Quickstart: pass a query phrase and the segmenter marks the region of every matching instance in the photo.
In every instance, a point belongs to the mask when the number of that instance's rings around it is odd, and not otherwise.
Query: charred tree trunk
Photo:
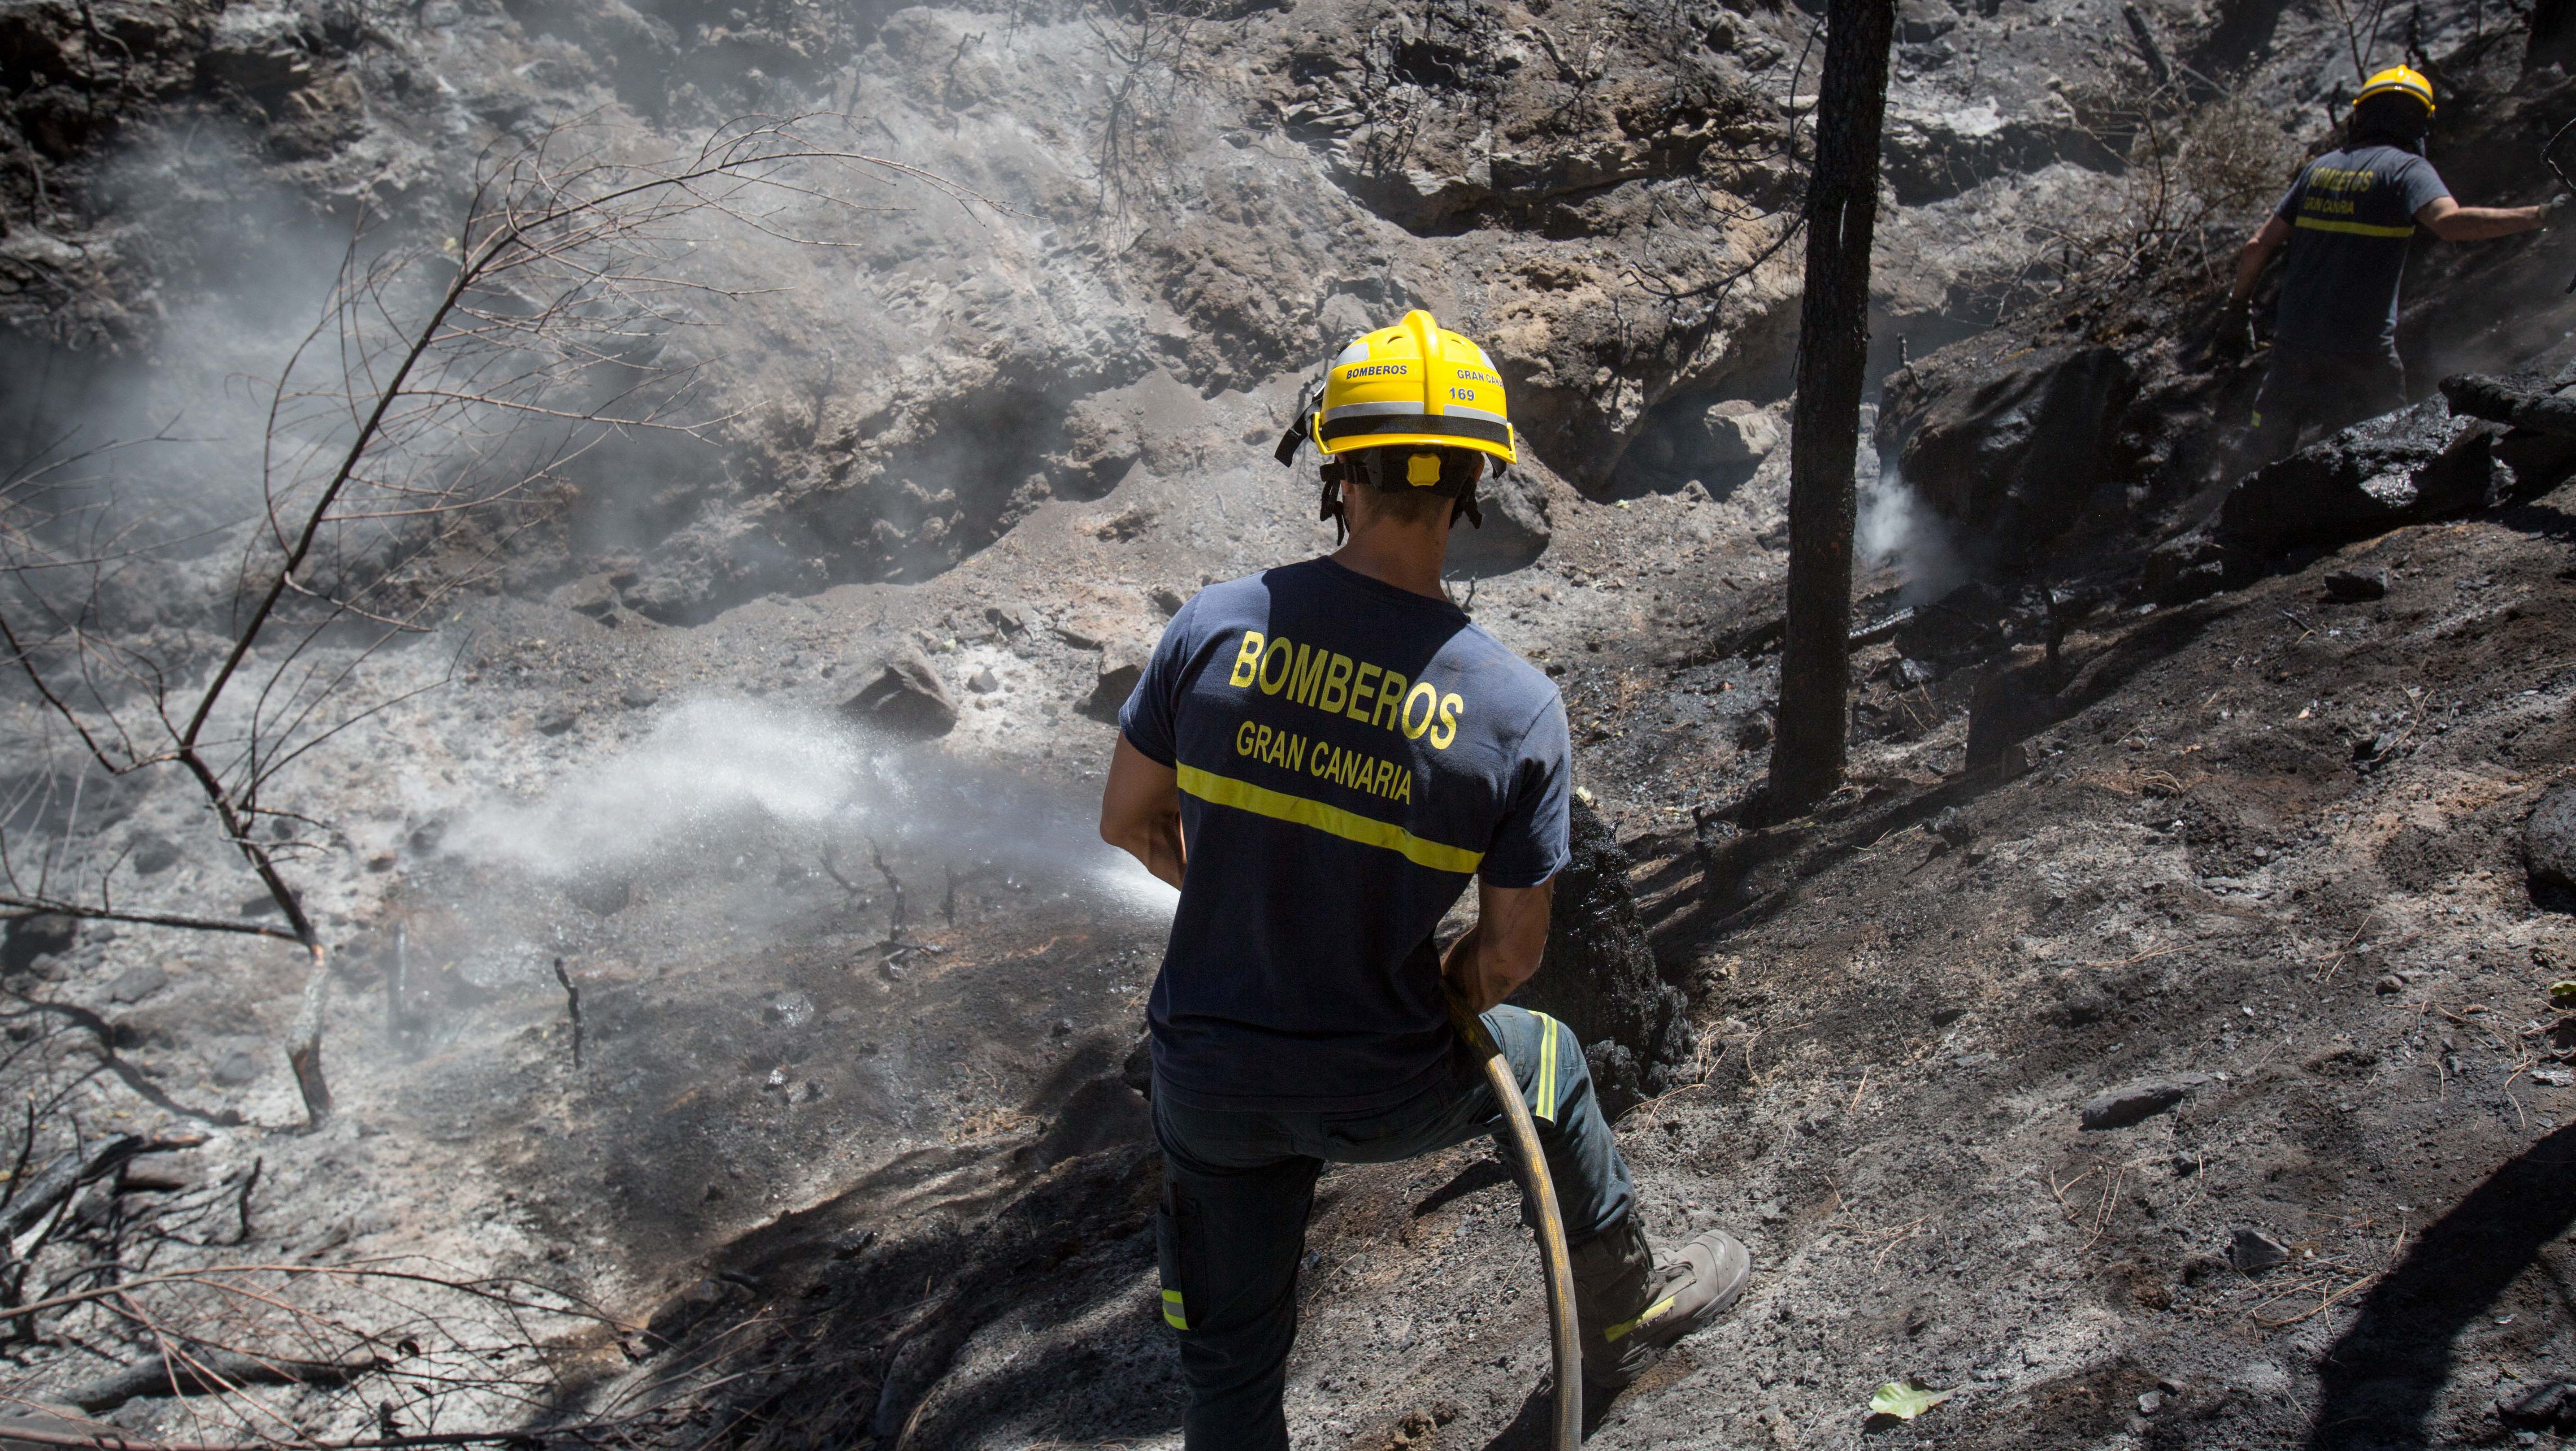
[[[1777,731],[1769,775],[1770,806],[1776,813],[1792,813],[1831,792],[1843,778],[1848,740],[1848,652],[1858,416],[1868,344],[1869,271],[1894,12],[1894,0],[1831,0],[1818,114],[1817,149],[1806,206],[1807,247],[1792,432],[1790,524],[1791,552]]]

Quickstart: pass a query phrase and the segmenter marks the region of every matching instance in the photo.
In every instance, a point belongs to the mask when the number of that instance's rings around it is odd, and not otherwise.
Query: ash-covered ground
[[[95,1201],[206,1195],[240,1260],[341,1267],[410,1256],[578,1291],[615,1324],[548,1343],[547,1397],[476,1412],[527,1428],[652,1407],[620,1432],[653,1443],[1013,1448],[1176,1444],[1180,1386],[1152,1301],[1153,1154],[1130,1063],[1170,896],[1091,838],[1109,711],[1162,622],[1200,584],[1328,548],[1308,480],[1268,458],[1300,381],[1344,337],[1419,303],[1493,349],[1532,447],[1461,552],[1453,594],[1565,689],[1601,893],[1632,896],[1642,940],[1556,949],[1681,1003],[1688,1029],[1629,1044],[1622,1138],[1659,1235],[1723,1223],[1755,1245],[1761,1275],[1742,1309],[1592,1416],[1600,1446],[2407,1446],[2552,1440],[2568,1348],[2565,1035],[2547,989],[2576,963],[2568,916],[2529,883],[2524,820],[2569,762],[2570,460],[2432,413],[2295,477],[2353,507],[2326,529],[2251,531],[2230,443],[2255,375],[2199,351],[2227,246],[2314,143],[2359,39],[2333,13],[2265,4],[1910,3],[1901,11],[1875,299],[1884,416],[1865,475],[1851,786],[1796,821],[1750,809],[1771,734],[1799,251],[1789,223],[1811,133],[1817,16],[1802,10],[1600,3],[1269,8],[102,4],[0,6],[0,69],[25,165],[0,173],[1,407],[26,439],[153,434],[126,504],[187,545],[94,628],[220,635],[258,408],[362,209],[407,236],[447,219],[475,155],[573,116],[655,138],[755,110],[836,112],[855,146],[954,178],[995,207],[893,185],[836,249],[710,233],[693,360],[723,427],[594,449],[430,636],[369,662],[349,691],[375,714],[280,778],[316,845],[293,869],[334,953],[323,1051],[338,1109],[309,1134],[283,1053],[305,966],[288,946],[130,925],[11,929],[7,990],[101,1014],[123,1064],[72,1091],[84,1131],[207,1136]],[[1537,1272],[1500,1164],[1471,1151],[1326,1177],[1311,1237],[1289,1411],[1301,1447],[1537,1446],[1546,1402]],[[2551,189],[2529,152],[2576,100],[2514,10],[2443,4],[2390,20],[2375,56],[2420,50],[2449,98],[2433,155],[2467,202],[2531,202]],[[2404,336],[2422,375],[2564,362],[2566,250],[2522,239],[2420,257]],[[124,857],[123,904],[235,915],[260,896],[181,781],[136,778],[7,827],[14,853],[64,830]],[[368,1375],[248,1397],[297,1436],[409,1430]],[[57,1338],[13,1345],[12,1394],[59,1406],[132,1351]],[[66,741],[16,692],[8,767],[19,784],[64,780]],[[145,1393],[93,1413],[143,1437],[202,1432],[210,1398]],[[1956,1394],[1907,1427],[1866,1422],[1870,1390],[1909,1378]],[[2440,454],[2477,487],[2390,504]]]

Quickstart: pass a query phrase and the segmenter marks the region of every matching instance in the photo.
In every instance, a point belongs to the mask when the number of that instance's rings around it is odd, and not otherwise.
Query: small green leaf
[[[2563,1008],[2576,1008],[2576,978],[2552,983],[2548,989],[2554,1005]]]
[[[1908,1383],[1889,1382],[1884,1384],[1872,1395],[1869,1405],[1871,1413],[1909,1421],[1952,1397],[1955,1392],[1950,1390],[1933,1391],[1916,1380]]]

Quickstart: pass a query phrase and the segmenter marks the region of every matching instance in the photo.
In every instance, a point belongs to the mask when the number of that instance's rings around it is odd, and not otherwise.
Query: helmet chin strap
[[[1336,532],[1336,549],[1342,544],[1347,536],[1347,507],[1341,496],[1342,478],[1342,466],[1336,461],[1328,459],[1323,463],[1319,519],[1333,522]]]

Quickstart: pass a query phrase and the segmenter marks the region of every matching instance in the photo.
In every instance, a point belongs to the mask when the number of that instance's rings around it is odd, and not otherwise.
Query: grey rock
[[[992,694],[1000,688],[1000,682],[991,669],[987,667],[980,670],[968,683],[969,689],[979,694]]]
[[[565,897],[581,910],[595,916],[610,916],[625,909],[633,901],[633,883],[631,877],[605,869],[594,869],[575,877],[564,886]]]
[[[559,704],[547,707],[539,712],[533,720],[533,728],[541,734],[549,736],[557,736],[567,732],[577,723],[578,713],[570,707]]]
[[[554,591],[552,599],[555,604],[574,611],[595,617],[605,616],[613,612],[620,602],[617,590],[604,573],[586,576]]]
[[[1927,829],[1952,848],[1963,846],[1975,836],[1974,828],[1962,819],[1957,809],[1953,807],[1942,810],[1925,823]]]
[[[1985,179],[2007,171],[2028,171],[2058,159],[2101,169],[2116,165],[2117,159],[2070,114],[2060,119],[2043,112],[2032,113],[1981,95],[1980,99],[1955,105],[1913,106],[1899,100],[1891,104],[1886,117],[1884,179],[1900,203],[1910,207],[1949,198]],[[1907,19],[1898,30],[1913,55],[1948,53],[1947,29]],[[1934,46],[1930,53],[1912,47]]]
[[[2576,1389],[2565,1382],[2550,1380],[2535,1386],[2516,1385],[2497,1394],[2495,1402],[2498,1419],[2507,1425],[2528,1430],[2549,1427],[2566,1419],[2570,1392]]]
[[[651,573],[642,576],[623,593],[631,607],[649,618],[666,624],[692,623],[703,612],[711,590],[705,578],[685,575],[666,561],[657,560]]]
[[[2087,1100],[2078,1107],[2082,1125],[2086,1130],[2109,1130],[2129,1126],[2169,1110],[2183,1101],[2193,1088],[2206,1081],[2206,1075],[2185,1075],[2176,1077],[2141,1080],[2111,1090]]]
[[[2240,1227],[2234,1231],[2225,1252],[2227,1262],[2241,1272],[2251,1275],[2279,1266],[2289,1259],[2289,1250],[2277,1240],[2258,1229]]]
[[[960,710],[928,658],[917,649],[906,645],[860,673],[864,684],[839,708],[846,717],[891,736],[907,739],[928,739],[947,734],[957,723]]]
[[[2324,582],[2328,598],[2338,602],[2364,602],[2382,599],[2388,594],[2388,576],[2384,569],[2340,571],[2329,574]]]
[[[142,832],[132,839],[127,862],[132,869],[143,876],[155,875],[177,864],[182,853],[177,844],[157,833]]]
[[[660,697],[658,692],[650,686],[642,683],[634,683],[626,686],[621,690],[619,698],[621,704],[630,709],[642,709],[657,703]]]
[[[77,935],[78,925],[76,919],[58,914],[41,913],[10,919],[0,935],[0,972],[13,973],[30,970],[39,956],[59,956],[70,951]]]
[[[1711,405],[1702,416],[1708,456],[1723,464],[1757,464],[1784,441],[1777,423],[1757,406],[1739,399]]]
[[[2333,545],[2376,536],[2394,528],[2485,506],[2496,478],[2495,424],[2452,418],[2438,400],[2429,400],[2350,427],[2245,476],[2229,491],[2215,519],[2216,543],[2262,556],[2304,545]]]
[[[2529,884],[2535,899],[2567,900],[2563,894],[2576,894],[2576,781],[2565,781],[2551,788],[2533,808],[2525,824],[2523,845]]]
[[[1128,638],[1106,642],[1102,648],[1102,656],[1093,693],[1084,704],[1085,713],[1101,719],[1113,719],[1133,691],[1152,652],[1152,644]]]
[[[2011,555],[2025,557],[2071,528],[2098,489],[2122,476],[2127,464],[2116,452],[2114,421],[2137,389],[2128,361],[2110,347],[2024,351],[2017,343],[1958,354],[1890,377],[1876,435],[1883,456],[1899,444],[1903,474],[1929,508],[1946,520],[1977,530]]]
[[[119,975],[110,986],[108,994],[111,1001],[122,1004],[138,1003],[167,985],[169,976],[165,969],[155,963],[142,963],[129,968]]]
[[[1063,449],[1048,459],[1050,488],[1057,496],[1078,499],[1095,499],[1113,489],[1142,455],[1142,443],[1135,419],[1124,409],[1096,396],[1079,400],[1067,410],[1063,422]]]
[[[213,1066],[210,1075],[213,1081],[220,1086],[238,1088],[254,1082],[262,1075],[262,1065],[256,1057],[248,1052],[236,1050],[225,1055]]]
[[[998,604],[986,607],[983,613],[986,620],[1008,637],[1024,634],[1028,628],[1025,608],[1011,604]]]

